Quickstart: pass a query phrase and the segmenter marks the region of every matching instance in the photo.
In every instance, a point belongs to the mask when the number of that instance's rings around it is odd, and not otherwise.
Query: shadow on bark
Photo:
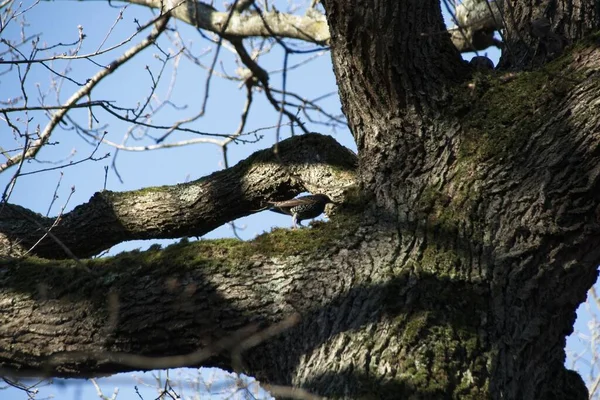
[[[48,258],[69,258],[58,246],[54,236],[77,257],[89,257],[126,240],[177,238],[188,236],[201,236],[235,219],[250,215],[263,208],[269,200],[288,199],[304,191],[327,193],[332,197],[341,199],[344,188],[353,183],[357,164],[356,155],[338,143],[331,137],[314,133],[288,139],[271,148],[256,152],[236,165],[189,183],[167,186],[146,188],[135,191],[121,193],[106,191],[96,193],[88,202],[63,215],[59,223],[54,227],[55,218],[48,218],[12,204],[3,204],[0,210],[0,243],[6,256],[11,244],[18,243],[23,252],[34,246],[33,254]],[[38,242],[50,227],[52,235]]]
[[[356,268],[366,261],[355,256],[341,263],[332,252],[330,261],[304,259],[288,265],[289,272],[280,270],[283,265],[269,256],[253,259],[229,246],[218,247],[198,242],[139,252],[123,253],[111,259],[94,261],[91,274],[80,268],[65,266],[64,261],[17,261],[5,264],[2,280],[3,291],[20,300],[18,309],[11,308],[9,319],[29,318],[19,335],[6,325],[0,337],[12,338],[0,347],[25,354],[37,353],[24,361],[12,353],[0,357],[3,369],[32,370],[56,376],[83,376],[120,372],[131,368],[100,359],[87,359],[50,368],[46,362],[49,355],[68,351],[72,348],[96,354],[109,351],[158,356],[185,354],[206,346],[252,323],[267,327],[296,311],[302,315],[302,322],[287,332],[243,354],[245,371],[270,382],[293,384],[294,371],[326,346],[341,358],[352,357],[351,365],[334,374],[316,369],[301,386],[310,389],[320,388],[320,394],[334,396],[356,390],[352,395],[384,394],[396,390],[407,395],[412,394],[460,393],[482,387],[492,378],[494,367],[492,350],[495,340],[492,296],[487,282],[473,283],[470,276],[459,273],[452,277],[386,262],[370,274],[355,277],[363,282],[346,290],[338,282],[349,273],[344,268]],[[528,343],[539,341],[548,318],[562,326],[572,326],[574,314],[567,315],[570,321],[561,320],[564,312],[557,310],[558,315],[544,314],[532,321]],[[224,351],[205,365],[232,369],[230,354]],[[394,244],[384,240],[387,245],[377,250],[394,255]],[[324,361],[323,368],[335,366],[341,359]],[[277,285],[282,276],[297,283]],[[561,366],[552,369],[558,374],[565,368]],[[465,385],[466,378],[476,384]],[[102,340],[91,340],[99,334]],[[284,232],[295,236],[299,232]]]

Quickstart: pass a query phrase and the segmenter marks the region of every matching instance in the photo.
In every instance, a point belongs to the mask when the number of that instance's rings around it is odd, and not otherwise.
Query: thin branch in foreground
[[[287,398],[301,400],[322,400],[326,398],[318,396],[311,393],[303,389],[294,387],[286,386],[264,384],[263,383],[262,387],[269,392],[276,398]]]
[[[25,143],[23,147],[22,156],[19,161],[17,170],[5,188],[5,189],[0,200],[3,206],[6,202],[7,203],[13,190],[17,180],[20,175],[21,177],[21,171],[23,164],[25,160],[25,155],[29,149],[29,136],[25,134]]]
[[[71,258],[76,261],[79,265],[83,267],[89,271],[83,264],[71,251],[67,246],[54,235],[51,232],[52,229],[60,223],[63,214],[66,207],[72,196],[75,191],[75,187],[73,186],[69,195],[59,214],[55,219],[52,225],[47,229],[40,224],[36,221],[32,221],[41,229],[45,232],[36,243],[33,244],[30,249],[23,254],[24,257],[33,251],[41,241],[48,237],[52,238],[65,252]]]
[[[191,353],[177,356],[153,357],[124,353],[104,352],[66,352],[56,353],[50,356],[47,361],[49,367],[70,363],[91,362],[114,363],[133,368],[138,368],[146,370],[157,369],[177,368],[198,365],[215,355],[231,351],[240,352],[239,343],[246,344],[243,348],[260,343],[259,339],[263,341],[284,331],[300,323],[300,317],[297,313],[260,332],[257,324],[251,324],[214,343]]]
[[[264,342],[270,338],[278,335],[290,329],[296,325],[302,320],[299,314],[294,314],[280,322],[269,327],[261,331],[255,333],[244,339],[231,350],[232,363],[235,371],[240,371],[242,364],[242,353]]]
[[[58,194],[57,194],[60,187],[61,182],[63,177],[64,177],[64,174],[61,170],[59,177],[59,179],[55,188],[55,190],[53,194],[52,199],[47,210],[46,215],[48,217],[52,208],[53,205],[58,198]]]

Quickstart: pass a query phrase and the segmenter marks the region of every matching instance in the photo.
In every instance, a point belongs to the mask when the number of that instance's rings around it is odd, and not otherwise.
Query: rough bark
[[[505,27],[505,37],[508,43],[500,64],[505,68],[524,68],[539,67],[550,59],[554,59],[562,53],[566,47],[578,40],[596,31],[600,23],[600,6],[597,1],[581,0],[570,0],[558,1],[554,0],[544,1],[523,0],[515,2],[500,2],[503,9],[503,23]],[[547,26],[540,28],[539,24]]]
[[[436,2],[396,2],[356,11],[356,5],[333,1],[326,4],[332,37],[333,58],[343,106],[359,148],[360,174],[364,188],[373,193],[381,215],[396,222],[401,236],[424,236],[396,249],[407,268],[414,269],[415,275],[427,271],[430,256],[446,272],[436,271],[438,277],[446,274],[469,288],[485,281],[488,291],[477,292],[486,306],[469,312],[469,318],[479,318],[485,334],[474,335],[478,343],[472,361],[453,368],[455,379],[470,376],[479,356],[485,354],[488,379],[486,384],[487,396],[502,398],[561,398],[562,377],[572,377],[564,368],[564,336],[571,331],[576,307],[594,281],[599,260],[597,211],[598,133],[589,130],[598,122],[596,102],[600,91],[595,78],[599,53],[593,50],[577,51],[542,72],[521,75],[515,82],[477,81],[450,86],[463,76],[460,63],[443,36],[435,39],[419,34],[435,28]],[[436,332],[444,322],[428,321],[427,334],[420,338],[423,348],[442,347],[442,355],[457,345],[451,339],[440,346]],[[461,309],[451,300],[446,308],[451,326],[461,320]],[[476,106],[464,101],[468,85],[474,88],[474,97],[481,96]],[[456,381],[444,389],[463,399]],[[415,390],[424,394],[426,384]],[[579,30],[579,38],[588,31]]]
[[[446,35],[428,35],[442,27],[438,1],[388,1],[371,4],[330,0],[325,3],[331,34],[333,61],[344,110],[358,146],[360,194],[327,223],[294,232],[279,230],[246,243],[231,241],[200,242],[85,262],[87,269],[70,261],[8,260],[0,268],[0,365],[7,370],[78,376],[133,369],[113,352],[153,355],[181,354],[206,347],[252,322],[266,327],[298,312],[301,323],[242,355],[242,364],[231,362],[229,349],[215,351],[211,364],[239,367],[265,381],[300,386],[333,398],[586,399],[587,393],[580,376],[564,368],[564,337],[571,332],[576,309],[595,279],[600,258],[600,150],[600,53],[593,37],[582,41],[539,71],[472,76]]]
[[[329,137],[317,134],[310,134],[285,140],[270,149],[259,151],[235,166],[188,183],[171,186],[153,187],[135,191],[118,193],[106,191],[96,193],[88,202],[57,218],[48,218],[13,204],[2,204],[0,223],[0,254],[15,256],[28,252],[45,258],[89,257],[124,241],[130,240],[156,238],[176,238],[186,236],[201,236],[228,222],[251,214],[263,209],[268,201],[274,199],[288,199],[302,192],[327,193],[334,199],[341,199],[344,192],[355,184],[356,155]],[[65,254],[63,246],[68,248],[71,254]]]
[[[176,244],[162,251],[155,248],[145,252],[124,253],[114,258],[85,261],[85,269],[68,261],[50,261],[35,259],[6,261],[2,263],[0,307],[0,364],[4,373],[45,374],[60,376],[90,376],[140,368],[123,361],[117,352],[155,356],[186,354],[200,348],[209,347],[249,325],[257,323],[265,327],[297,313],[307,316],[340,296],[350,283],[347,279],[339,280],[347,273],[338,268],[341,262],[324,262],[316,250],[324,250],[327,255],[342,260],[334,249],[336,245],[347,247],[349,240],[341,235],[340,224],[334,223],[299,231],[280,230],[248,242],[229,240]],[[216,356],[209,363],[232,369],[231,348],[215,349]],[[296,328],[290,334],[292,342],[304,334]],[[253,363],[253,358],[244,355],[244,362]],[[308,244],[314,235],[323,238]],[[312,296],[323,296],[316,305]],[[298,348],[292,355],[297,358],[301,355]],[[263,368],[273,367],[262,361]],[[306,290],[309,285],[315,290]]]

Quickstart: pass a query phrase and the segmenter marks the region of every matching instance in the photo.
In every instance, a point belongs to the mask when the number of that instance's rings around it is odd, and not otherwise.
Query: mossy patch
[[[421,266],[420,271],[440,277],[456,278],[460,273],[460,258],[456,252],[452,250],[446,250],[439,248],[432,244],[426,248],[420,261]]]
[[[451,112],[460,118],[464,132],[458,159],[468,159],[473,162],[482,161],[497,157],[505,157],[513,155],[518,148],[525,144],[531,135],[547,121],[547,117],[563,98],[582,78],[581,72],[571,68],[575,48],[538,70],[529,72],[508,73],[498,72],[485,75],[474,75],[470,91],[463,89],[452,98]]]
[[[242,241],[234,239],[203,240],[189,244],[198,257],[214,259],[225,259],[233,261],[247,261],[258,255],[262,257],[284,257],[296,255],[305,252],[313,253],[327,248],[333,243],[342,239],[346,235],[356,229],[359,223],[358,217],[353,217],[346,213],[337,215],[329,222],[314,222],[310,228],[293,229],[277,228],[268,233],[264,233],[249,241]]]
[[[305,252],[314,253],[330,247],[332,243],[343,239],[348,233],[356,230],[360,223],[360,215],[349,213],[345,211],[336,214],[330,222],[315,222],[309,227],[297,229],[289,229],[275,228],[270,232],[264,233],[249,241],[243,241],[231,238],[204,240],[193,242],[184,239],[163,249],[158,246],[154,246],[145,251],[132,251],[121,253],[113,257],[88,261],[96,268],[100,268],[104,265],[110,265],[112,270],[117,271],[123,268],[131,269],[138,265],[151,265],[163,269],[169,269],[174,265],[180,271],[190,268],[197,268],[200,264],[207,268],[211,265],[221,268],[242,268],[250,262],[258,258],[286,257],[300,254]]]
[[[480,189],[476,186],[477,180],[475,175],[479,172],[474,170],[468,171],[461,167],[468,167],[466,162],[454,169],[454,175],[450,185],[442,190],[433,185],[426,187],[419,198],[418,205],[418,211],[423,213],[423,217],[427,222],[428,227],[427,232],[435,237],[436,243],[452,242],[464,229],[465,224],[474,224],[478,222],[470,217],[476,210],[478,205],[481,201],[482,195]]]
[[[382,358],[392,357],[386,363],[397,367],[395,380],[399,393],[408,396],[416,392],[431,395],[433,399],[437,395],[451,392],[455,394],[455,398],[476,399],[486,393],[489,385],[489,372],[486,362],[490,356],[487,352],[483,352],[478,333],[480,322],[478,316],[486,305],[480,300],[469,299],[468,291],[464,293],[466,299],[457,300],[455,291],[451,297],[443,298],[451,293],[440,290],[435,295],[441,294],[441,300],[431,304],[432,308],[399,314],[394,320],[402,345],[410,349],[406,351],[409,357],[398,356],[397,351],[383,351]],[[415,310],[415,303],[410,307]],[[471,359],[470,363],[464,362]]]

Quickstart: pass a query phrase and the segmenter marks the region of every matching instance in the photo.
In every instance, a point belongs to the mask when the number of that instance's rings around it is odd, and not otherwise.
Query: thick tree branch
[[[0,260],[0,370],[4,371],[81,377],[123,371],[142,365],[140,355],[193,363],[212,354],[211,365],[242,369],[274,384],[293,384],[333,398],[588,399],[580,377],[564,368],[564,338],[572,329],[577,307],[596,278],[600,254],[600,112],[600,53],[595,39],[582,41],[568,54],[538,70],[501,76],[480,74],[472,83],[457,78],[464,65],[446,35],[432,35],[443,30],[438,0],[391,0],[376,3],[333,0],[325,2],[332,31],[332,51],[342,100],[360,151],[360,183],[369,198],[367,212],[351,213],[341,209],[328,222],[298,231],[279,229],[247,242],[232,240],[198,241],[80,263],[32,258]],[[308,189],[333,195],[344,190],[333,183],[352,180],[356,158],[320,136],[308,135],[256,154],[235,167],[186,185],[120,194],[102,193],[69,215],[80,222],[60,221],[79,233],[78,242],[110,241],[118,237],[191,233],[261,206],[264,199]],[[242,355],[255,340],[235,333],[273,327],[291,316],[300,318],[299,323]],[[29,216],[9,222],[16,228],[39,216],[6,204],[3,211]],[[107,221],[112,230],[93,231]],[[69,240],[68,229],[55,237]]]
[[[337,249],[355,245],[359,239],[355,238],[356,226],[345,220],[318,225],[309,230],[279,230],[250,242],[233,240],[203,241],[173,245],[163,250],[152,249],[145,252],[124,253],[116,257],[86,261],[87,269],[73,265],[71,261],[46,261],[35,259],[0,261],[0,373],[59,376],[90,376],[134,369],[150,369],[171,366],[207,364],[207,357],[214,356],[210,363],[231,369],[233,354],[244,363],[253,359],[264,367],[272,362],[262,357],[263,351],[245,351],[267,340],[276,354],[286,342],[268,340],[293,328],[296,337],[312,341],[306,331],[312,329],[309,322],[324,306],[336,310],[336,298],[345,299],[349,282],[347,274],[357,275],[350,269],[338,268],[345,263],[359,264],[360,249],[354,249],[352,258],[346,251],[339,254]],[[381,286],[359,289],[345,301],[381,291]],[[367,313],[359,318],[362,325],[376,316]],[[179,356],[149,360],[139,356]],[[345,323],[335,328],[342,331],[350,328]],[[313,346],[328,338],[326,334],[317,339]],[[292,358],[296,359],[302,351],[298,346]],[[18,308],[9,299],[18,299]],[[314,289],[307,291],[302,288],[310,286]]]
[[[453,17],[453,21],[457,26],[448,30],[451,35],[452,44],[461,52],[466,52],[482,50],[492,46],[498,46],[499,44],[493,34],[503,28],[503,16],[498,7],[495,1],[477,0],[465,0],[456,7]]]
[[[401,141],[416,139],[422,135],[429,135],[418,131],[429,124],[428,120],[446,106],[448,96],[458,82],[466,76],[467,69],[457,50],[453,47],[448,35],[438,33],[446,30],[438,0],[414,0],[398,2],[383,2],[379,8],[366,7],[363,12],[357,12],[355,3],[330,0],[325,3],[332,36],[332,58],[339,89],[343,110],[356,141],[360,158],[373,156],[369,164],[379,171],[395,170],[402,164],[413,170],[415,166],[405,160],[416,152],[408,150],[412,145]],[[408,154],[403,154],[390,162],[389,166],[373,161],[394,153],[387,150],[396,147],[407,150]],[[366,137],[382,121],[387,121],[396,126],[378,131],[385,139]],[[370,104],[368,108],[361,105]]]
[[[600,9],[598,1],[586,0],[570,0],[543,2],[539,2],[531,0],[525,0],[514,2],[502,2],[505,16],[504,25],[504,35],[508,52],[503,52],[499,65],[503,68],[509,69],[524,69],[543,65],[558,57],[567,46],[584,37],[597,32],[600,27]]]
[[[78,257],[88,257],[122,241],[138,239],[173,238],[188,236],[200,236],[230,221],[253,213],[265,206],[267,200],[290,198],[304,191],[327,193],[335,199],[341,199],[344,189],[354,184],[356,157],[352,152],[337,143],[333,138],[317,134],[308,134],[283,141],[273,148],[257,152],[232,168],[217,172],[193,182],[172,186],[148,188],[137,191],[118,193],[106,191],[96,193],[89,202],[62,216],[60,222],[52,228],[52,233]],[[19,254],[35,244],[46,233],[38,227],[51,228],[55,218],[47,218],[16,205],[4,204],[0,210],[0,240],[4,254]],[[31,253],[48,258],[61,258],[66,256],[52,239],[48,237],[36,245]]]
[[[220,12],[208,4],[193,0],[172,0],[172,15],[176,18],[193,26],[219,34],[242,37],[259,36],[270,37],[272,35],[269,29],[277,35],[283,37],[294,38],[325,45],[329,39],[329,33],[327,23],[324,15],[314,13],[309,16],[300,16],[283,13],[277,11],[263,12],[270,28],[266,28],[260,15],[235,13],[232,17],[224,33],[222,30],[230,12]],[[125,0],[128,2],[158,9],[165,7],[165,2],[158,0]],[[170,8],[171,4],[166,7]]]
[[[263,12],[264,19],[268,25],[268,29],[260,15],[253,13],[246,14],[240,13],[234,14],[230,21],[224,34],[229,36],[242,38],[254,36],[271,37],[273,33],[279,37],[298,39],[323,45],[329,45],[330,37],[329,29],[325,16],[315,11],[310,12],[303,16],[283,13],[277,11]],[[501,20],[492,16],[485,2],[466,1],[456,8],[456,16],[463,33],[457,28],[448,29],[453,43],[459,51],[464,52],[483,49],[496,44],[493,39],[493,31],[501,28],[498,23]],[[206,30],[222,35],[222,27],[230,12],[220,12],[210,5],[197,0],[172,0],[176,6],[171,13],[174,17],[200,29]],[[158,9],[164,6],[164,2],[159,0],[124,0],[128,2]],[[497,10],[495,2],[490,1],[493,10]],[[439,35],[441,31],[433,34]]]

